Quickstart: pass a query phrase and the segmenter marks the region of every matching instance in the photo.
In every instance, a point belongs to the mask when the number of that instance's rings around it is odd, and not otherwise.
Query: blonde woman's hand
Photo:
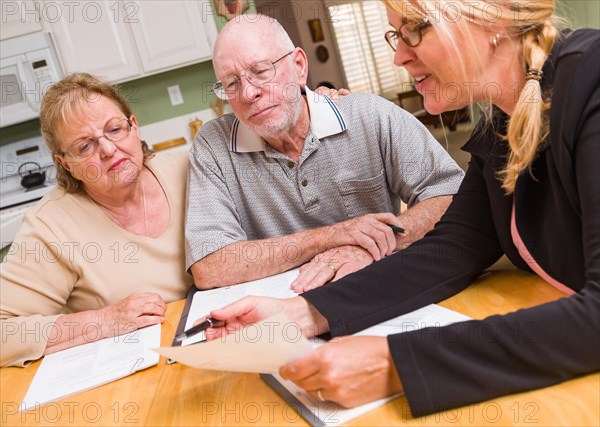
[[[321,346],[305,357],[282,366],[279,371],[280,375],[285,379],[293,381],[297,385],[304,389],[317,399],[331,401],[348,408],[383,398],[404,391],[401,382],[390,354],[387,337],[363,336],[352,336],[335,338]]]
[[[328,96],[336,105],[339,101],[339,97],[344,96],[350,95],[352,93],[347,89],[342,88],[338,90],[324,86],[320,86],[314,91],[319,94]]]
[[[248,325],[253,324],[280,313],[293,322],[297,323],[301,328],[304,335],[308,337],[318,335],[326,332],[330,329],[327,321],[319,312],[304,299],[299,297],[284,299],[254,296],[247,296],[235,302],[216,310],[211,311],[210,317],[219,321],[219,324],[206,330],[206,340],[213,340],[232,333],[241,329]]]

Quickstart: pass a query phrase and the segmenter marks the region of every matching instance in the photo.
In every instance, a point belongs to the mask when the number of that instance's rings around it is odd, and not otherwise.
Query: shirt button
[[[308,185],[308,181],[307,180],[303,180],[301,183],[302,186],[305,187]]]
[[[290,161],[287,164],[288,168],[291,169],[294,167],[294,162]]]

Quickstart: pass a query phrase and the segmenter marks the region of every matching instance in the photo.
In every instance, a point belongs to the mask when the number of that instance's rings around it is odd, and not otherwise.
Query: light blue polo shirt
[[[421,123],[411,115],[390,102],[371,94],[355,94],[342,97],[337,106],[328,98],[306,89],[306,98],[310,113],[310,125],[300,160],[295,162],[269,145],[264,140],[230,113],[209,122],[202,127],[191,149],[185,229],[186,245],[186,267],[218,249],[239,241],[265,239],[332,224],[369,213],[388,212],[398,214],[400,199],[409,205],[431,197],[453,194],[457,191],[464,173]]]

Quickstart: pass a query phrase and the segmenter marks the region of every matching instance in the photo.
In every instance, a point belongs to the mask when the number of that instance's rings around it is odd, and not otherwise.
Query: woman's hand
[[[100,321],[104,338],[128,333],[141,328],[163,322],[166,309],[166,304],[159,294],[150,293],[138,293],[132,294],[114,304],[99,310]]]
[[[320,86],[314,91],[318,94],[325,95],[329,97],[337,105],[339,101],[339,97],[344,96],[350,95],[352,93],[348,90],[343,88],[338,90],[324,86]]]
[[[347,245],[328,250],[316,256],[312,261],[301,266],[299,270],[300,274],[291,284],[291,289],[299,293],[307,291],[318,287],[330,281],[335,281],[349,274],[359,270],[372,263],[373,259],[369,252],[358,246]]]
[[[353,336],[337,338],[317,348],[314,352],[299,360],[286,364],[280,368],[280,375],[285,379],[292,381],[318,399],[332,401],[344,407],[353,407],[389,396],[403,391],[402,385],[390,354],[386,337],[362,336]]]
[[[259,322],[280,313],[290,320],[299,324],[304,335],[308,337],[318,335],[328,331],[328,324],[325,318],[318,313],[306,300],[300,297],[282,299],[266,297],[249,296],[210,313],[210,317],[224,322],[219,326],[206,329],[207,340],[217,339],[236,331],[247,325]]]
[[[98,310],[91,310],[63,315],[59,317],[53,325],[44,353],[49,354],[72,347],[131,332],[141,328],[163,322],[166,305],[163,299],[157,293],[139,293],[130,295],[114,304]]]

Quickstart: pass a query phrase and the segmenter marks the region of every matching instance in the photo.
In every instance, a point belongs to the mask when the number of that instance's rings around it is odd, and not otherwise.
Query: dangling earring
[[[493,38],[492,40],[492,44],[496,50],[498,47],[500,36],[500,34],[496,34]]]

